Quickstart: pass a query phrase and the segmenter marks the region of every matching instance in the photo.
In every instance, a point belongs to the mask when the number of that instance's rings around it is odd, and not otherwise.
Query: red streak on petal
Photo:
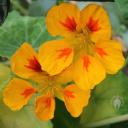
[[[51,97],[47,97],[45,101],[46,106],[44,107],[50,107],[52,102],[52,101]]]
[[[71,48],[66,48],[58,50],[59,53],[58,57],[59,59],[64,58],[66,58],[71,54],[72,50]]]
[[[84,56],[83,59],[83,65],[86,70],[87,72],[90,64],[91,64],[90,60],[88,56]]]
[[[26,98],[27,98],[36,92],[36,90],[32,88],[28,88],[30,89],[25,89],[23,93],[20,94],[23,95],[25,99]]]
[[[75,96],[72,91],[66,90],[64,91],[64,95],[70,98],[75,98]]]
[[[99,30],[100,28],[98,22],[100,21],[98,20],[99,19],[95,20],[91,17],[90,17],[86,25],[87,25],[87,26],[91,32],[95,32]]]
[[[25,65],[25,67],[30,69],[36,72],[41,72],[42,70],[41,71],[41,66],[35,56],[33,58],[29,59],[28,60],[28,65]]]
[[[75,19],[72,17],[67,17],[65,21],[64,22],[60,21],[60,24],[67,28],[68,30],[74,32],[72,31],[76,31],[76,27],[77,25]]]
[[[103,57],[108,55],[104,50],[103,48],[98,48],[97,46],[96,51],[98,53],[103,59]]]

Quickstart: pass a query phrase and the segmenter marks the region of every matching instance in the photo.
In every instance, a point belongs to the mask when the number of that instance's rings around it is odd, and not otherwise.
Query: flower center
[[[47,75],[46,78],[41,82],[43,83],[38,84],[37,87],[38,92],[42,94],[52,94],[54,96],[57,91],[61,89],[60,88],[59,84],[57,84],[56,80],[56,76],[51,76]]]
[[[88,28],[88,27],[83,28],[85,29],[81,29],[78,33],[77,31],[77,35],[76,33],[74,40],[73,38],[69,40],[71,41],[69,42],[74,42],[71,44],[75,47],[75,51],[78,53],[82,51],[86,52],[88,54],[93,55],[94,53],[94,49],[95,43],[91,40],[90,33],[91,33],[89,29]]]

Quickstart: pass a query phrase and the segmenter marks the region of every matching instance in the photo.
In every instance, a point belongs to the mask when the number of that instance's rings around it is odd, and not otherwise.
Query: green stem
[[[86,125],[86,128],[91,128],[98,127],[111,124],[119,122],[126,121],[128,120],[128,114],[120,116],[119,116],[107,119],[102,120],[102,121],[91,123]],[[82,128],[84,128],[83,126]]]
[[[11,2],[15,8],[19,10],[23,15],[28,15],[28,11],[20,5],[18,1],[16,0],[11,0]]]

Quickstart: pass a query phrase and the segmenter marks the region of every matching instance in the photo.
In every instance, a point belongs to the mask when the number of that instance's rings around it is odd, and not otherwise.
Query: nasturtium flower
[[[55,97],[59,98],[60,99],[64,102],[67,109],[72,116],[77,117],[80,115],[83,109],[88,103],[88,102],[90,95],[90,90],[86,90],[86,91],[82,90],[79,88],[74,84],[63,85],[70,81],[70,72],[65,70],[61,74],[53,76],[48,75],[47,73],[43,71],[40,64],[38,60],[38,55],[34,50],[28,43],[24,43],[16,52],[13,56],[11,60],[11,68],[12,70],[18,77],[15,76],[8,84],[3,93],[3,100],[6,105],[12,110],[15,111],[20,110],[23,106],[27,104],[34,94],[35,94],[36,97],[35,110],[36,115],[42,120],[48,120],[53,118],[54,116],[55,104]],[[69,76],[65,76],[65,72],[69,72]],[[32,84],[34,81],[35,85]]]
[[[54,36],[62,36],[64,39],[58,40],[48,41],[40,47],[39,52],[39,61],[42,67],[42,69],[52,76],[58,74],[68,67],[72,70],[72,76],[74,81],[80,88],[85,90],[92,89],[106,77],[106,73],[113,74],[117,73],[120,68],[124,65],[125,60],[122,53],[122,46],[120,42],[116,40],[111,40],[111,27],[108,15],[104,8],[102,6],[95,4],[90,4],[86,7],[80,11],[76,5],[69,3],[63,3],[59,5],[52,7],[49,11],[46,17],[46,22],[47,28],[50,34]]]
[[[58,6],[55,6],[50,9],[47,15],[46,19],[46,23],[48,31],[51,35],[55,36],[60,35],[58,36],[68,37],[73,36],[77,36],[81,33],[85,34],[86,37],[88,33],[89,35],[90,34],[92,41],[97,42],[97,40],[106,39],[110,39],[111,37],[111,26],[107,12],[106,12],[102,6],[95,4],[89,4],[88,6],[81,10],[74,4],[68,3],[63,3]],[[87,34],[86,32],[87,30],[88,32]]]

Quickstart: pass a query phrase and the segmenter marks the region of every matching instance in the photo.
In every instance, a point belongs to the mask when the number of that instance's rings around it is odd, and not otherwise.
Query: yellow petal
[[[67,68],[58,75],[57,74],[56,81],[56,82],[60,84],[61,85],[63,85],[72,81],[73,81],[73,71],[72,66],[70,66]]]
[[[52,7],[49,11],[46,18],[46,22],[47,28],[50,34],[54,36],[59,35],[64,36],[68,37],[67,36],[73,35],[76,30],[77,25],[79,21],[79,10],[76,5],[67,3],[63,3],[57,6]]]
[[[73,50],[70,45],[63,40],[53,40],[55,41],[50,41],[45,43],[45,44],[40,47],[39,52],[39,56],[38,56],[40,64],[41,64],[42,68],[42,70],[46,71],[47,73],[51,75],[55,75],[59,73],[70,65],[73,59]]]
[[[63,100],[64,99],[63,96],[62,91],[62,87],[68,86],[66,85],[69,84],[73,82],[73,73],[72,66],[70,66],[67,68],[58,75],[56,77],[55,81],[55,85],[56,85],[59,87],[54,90],[55,94],[55,95],[58,99]]]
[[[82,112],[84,107],[88,105],[88,103],[90,96],[90,90],[84,91],[80,89],[75,85],[69,85],[71,86],[67,86],[64,90],[64,100],[66,107],[70,114],[74,117],[78,117]]]
[[[36,75],[41,73],[41,67],[37,59],[37,56],[33,48],[28,43],[24,43],[15,53],[12,57],[11,60],[11,67],[12,71],[18,75],[19,76],[25,78],[31,78],[32,76],[36,76]]]
[[[108,41],[102,41],[96,44],[96,53],[99,59],[102,63],[106,70],[106,72],[110,74],[114,74],[118,72],[123,66],[125,62],[125,60],[123,56],[122,50],[122,46],[120,42],[112,40]]]
[[[87,90],[91,89],[95,87],[95,85],[99,84],[105,77],[105,70],[102,64],[95,58],[89,55],[85,54],[84,54],[75,62],[74,63],[74,72],[73,77],[74,75],[74,80],[76,84],[77,85],[82,89]]]
[[[3,99],[5,104],[11,109],[14,110],[20,110],[23,106],[27,104],[29,100],[36,91],[36,89],[34,89],[31,85],[31,84],[24,80],[17,78],[13,78],[9,83],[5,89],[3,93],[3,95],[4,99]]]
[[[80,16],[81,22],[81,24],[84,29],[85,27],[85,26],[89,29],[91,36],[92,40],[95,42],[96,42],[100,39],[110,39],[111,37],[111,26],[108,15],[104,8],[102,6],[95,4],[89,4],[88,6],[84,8],[81,12],[81,18]]]
[[[47,95],[43,96],[41,96],[37,98],[36,103],[36,115],[37,115],[39,119],[44,120],[44,121],[52,119],[54,117],[55,105],[55,98],[54,100],[53,96]]]

